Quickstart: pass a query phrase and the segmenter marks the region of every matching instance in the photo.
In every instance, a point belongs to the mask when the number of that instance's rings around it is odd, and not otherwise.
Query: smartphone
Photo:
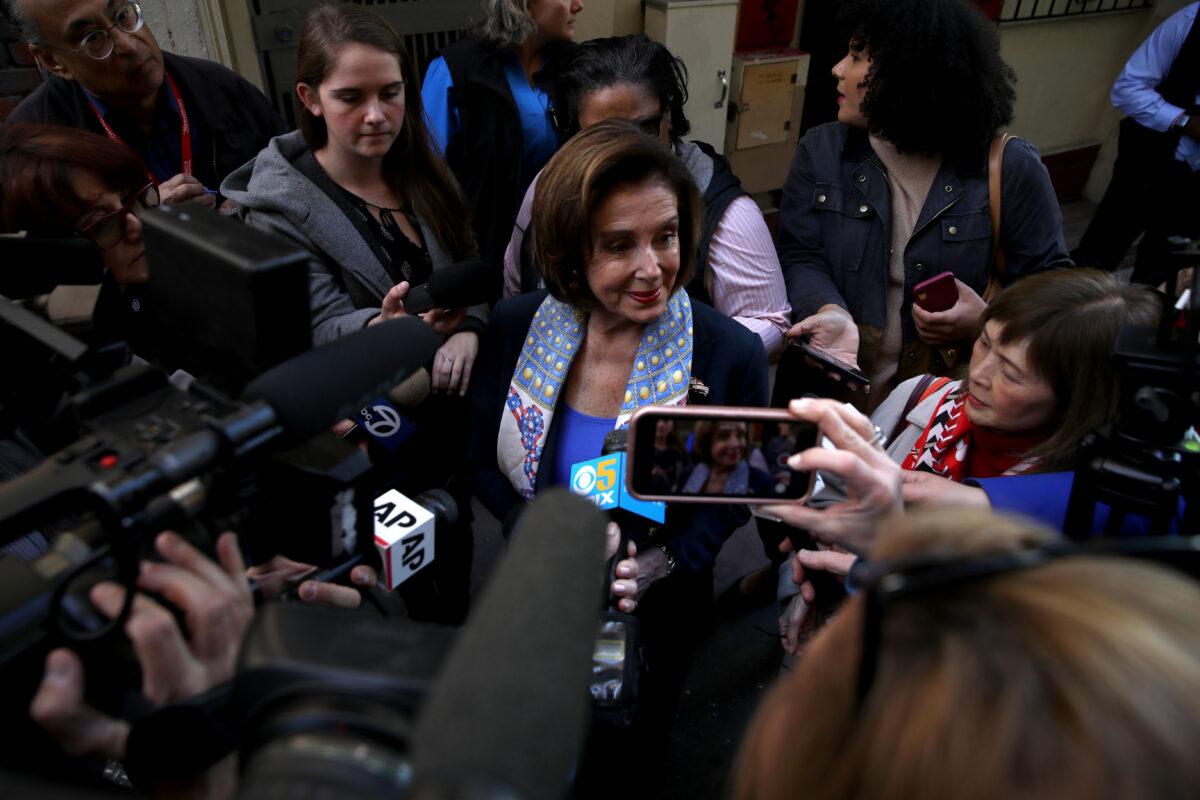
[[[806,356],[817,362],[827,371],[837,374],[844,383],[857,385],[865,390],[869,390],[870,381],[861,371],[809,343],[806,336],[791,340],[790,344],[802,350]]]
[[[669,502],[760,504],[806,500],[811,491],[814,473],[791,470],[787,465],[788,457],[817,445],[818,434],[815,426],[792,417],[786,410],[733,407],[642,407],[630,420],[626,478],[628,492],[639,499]],[[664,451],[671,451],[675,469],[664,470]]]
[[[957,303],[959,295],[954,274],[947,271],[939,274],[914,286],[913,291],[914,302],[923,309],[930,312],[938,312],[948,310]]]

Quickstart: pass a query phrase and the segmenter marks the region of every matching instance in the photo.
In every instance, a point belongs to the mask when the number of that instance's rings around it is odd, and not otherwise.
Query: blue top
[[[172,92],[167,89],[167,82],[164,78],[156,105],[155,124],[154,132],[143,141],[127,138],[122,132],[117,131],[125,143],[142,161],[160,183],[180,174],[182,166],[181,143],[179,128],[179,109]],[[101,100],[83,89],[86,96],[114,130],[116,126],[109,117],[109,109]],[[193,148],[193,160],[197,149],[194,124],[192,128]]]
[[[1075,472],[1059,472],[1011,476],[982,479],[969,479],[964,482],[984,489],[993,510],[1024,514],[1058,531],[1064,531]],[[1173,520],[1171,531],[1151,531],[1148,518],[1126,515],[1120,530],[1121,536],[1172,535],[1179,533],[1184,506],[1182,499],[1179,511]],[[1104,532],[1111,510],[1107,504],[1097,503],[1092,524],[1092,534]]]
[[[520,118],[523,142],[523,181],[526,185],[545,165],[558,147],[558,137],[549,113],[550,99],[539,87],[531,86],[515,54],[507,53],[504,59],[505,75]],[[429,64],[422,86],[422,100],[424,104],[429,128],[443,156],[449,143],[460,131],[460,122],[458,108],[452,93],[453,81],[445,60],[440,55]]]
[[[549,476],[551,485],[570,487],[571,469],[573,465],[599,457],[602,453],[605,436],[615,428],[617,418],[596,418],[577,411],[561,401],[555,417],[555,423],[559,429],[556,444],[557,451],[553,461],[553,473]]]
[[[1167,132],[1186,110],[1167,102],[1155,89],[1168,74],[1197,18],[1200,2],[1190,4],[1166,19],[1135,51],[1114,83],[1111,94],[1111,102],[1119,110],[1146,128],[1161,132]],[[1200,171],[1200,142],[1184,134],[1175,153],[1175,159],[1188,163],[1192,170]],[[1196,99],[1200,103],[1200,94]]]

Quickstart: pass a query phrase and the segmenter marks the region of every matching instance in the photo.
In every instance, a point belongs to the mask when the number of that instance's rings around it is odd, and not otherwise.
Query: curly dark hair
[[[665,46],[641,34],[589,40],[572,48],[557,68],[553,100],[560,129],[560,136],[564,141],[579,131],[580,107],[586,95],[619,84],[630,84],[642,87],[652,96],[658,99],[664,112],[669,112],[671,137],[677,141],[691,131],[682,107],[687,101],[687,70],[681,59],[672,55]]]
[[[1013,120],[1015,72],[1000,58],[998,31],[970,0],[844,0],[838,13],[838,28],[855,51],[867,49],[871,61],[862,108],[872,133],[893,143],[902,152],[940,153],[953,160],[978,160],[1001,128]]]

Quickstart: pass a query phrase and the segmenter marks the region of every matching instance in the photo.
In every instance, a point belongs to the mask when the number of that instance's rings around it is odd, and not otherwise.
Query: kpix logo
[[[571,484],[573,493],[584,496],[600,508],[612,508],[618,505],[617,493],[619,489],[618,482],[621,465],[621,458],[619,453],[576,465],[573,470]]]

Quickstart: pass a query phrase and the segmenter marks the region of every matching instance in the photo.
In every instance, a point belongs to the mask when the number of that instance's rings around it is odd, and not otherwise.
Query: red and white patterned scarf
[[[957,382],[950,385],[926,427],[901,465],[904,470],[927,471],[957,482],[969,477],[970,459],[974,436],[974,427],[966,412],[966,391],[962,384]],[[1001,474],[1010,475],[1026,472],[1036,465],[1036,459],[1021,460],[1017,455],[989,454],[989,461],[994,464],[999,460],[1005,466]]]

